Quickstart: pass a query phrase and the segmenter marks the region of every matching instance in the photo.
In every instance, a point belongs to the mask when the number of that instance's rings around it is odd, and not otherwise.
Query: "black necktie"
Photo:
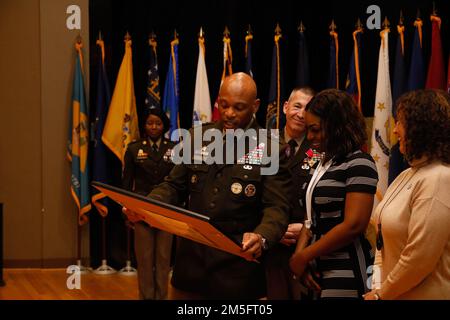
[[[152,148],[155,153],[158,152],[158,147],[156,143],[155,142],[152,146]]]
[[[289,157],[291,158],[292,157],[295,155],[295,149],[298,145],[296,141],[294,140],[296,139],[293,139],[289,140],[288,144],[290,148],[290,153]]]

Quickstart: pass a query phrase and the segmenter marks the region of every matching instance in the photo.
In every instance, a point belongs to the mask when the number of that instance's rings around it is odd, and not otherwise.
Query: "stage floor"
[[[6,285],[0,288],[0,300],[138,300],[138,295],[137,276],[125,276],[117,273],[109,275],[99,275],[92,273],[81,275],[80,282],[80,289],[68,289],[67,282],[69,275],[65,269],[4,269],[4,278]]]

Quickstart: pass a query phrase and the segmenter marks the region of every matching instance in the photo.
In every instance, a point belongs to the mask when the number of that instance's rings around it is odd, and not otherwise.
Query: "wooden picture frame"
[[[116,202],[137,214],[139,218],[151,226],[178,236],[186,238],[203,244],[244,258],[253,260],[251,255],[241,250],[241,245],[237,243],[225,235],[211,224],[209,217],[201,214],[159,201],[119,188],[99,182],[92,182],[92,185],[97,189]]]

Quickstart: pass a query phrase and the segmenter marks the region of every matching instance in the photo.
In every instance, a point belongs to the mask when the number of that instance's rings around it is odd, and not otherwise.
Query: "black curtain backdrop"
[[[393,72],[395,46],[397,38],[396,26],[402,9],[404,17],[406,66],[409,66],[414,29],[413,24],[419,9],[423,24],[423,42],[424,64],[427,69],[431,47],[431,23],[432,1],[420,0],[381,1],[371,0],[347,1],[307,1],[279,0],[270,4],[254,0],[180,1],[90,0],[90,105],[94,106],[96,88],[97,50],[95,43],[100,30],[105,41],[107,70],[112,92],[124,52],[124,35],[128,31],[133,39],[133,71],[138,114],[141,116],[145,97],[149,55],[148,36],[151,31],[156,32],[161,96],[162,98],[170,52],[170,42],[176,29],[179,35],[179,85],[181,126],[188,129],[191,125],[198,52],[197,34],[202,26],[206,40],[206,62],[212,104],[218,93],[222,70],[223,31],[225,26],[229,27],[233,57],[233,72],[244,71],[245,33],[250,23],[253,33],[253,71],[261,104],[258,120],[263,125],[269,90],[271,63],[275,27],[278,22],[283,34],[282,56],[285,85],[284,99],[294,86],[297,59],[298,33],[297,28],[303,20],[310,56],[311,86],[317,90],[324,89],[328,75],[329,51],[329,27],[331,20],[335,20],[339,37],[339,66],[340,88],[344,88],[353,46],[352,32],[359,17],[364,26],[364,32],[362,36],[360,57],[363,113],[367,117],[373,116],[380,41],[379,30],[367,30],[366,22],[369,16],[366,12],[368,5],[379,5],[382,21],[386,15],[391,23],[390,44],[390,55],[391,77]],[[108,258],[113,266],[120,267],[124,265],[126,257],[126,243],[125,230],[119,208],[114,208],[108,220]],[[444,49],[444,58],[448,58],[450,37],[450,1],[435,0],[436,9],[442,20],[441,33]],[[94,267],[100,262],[99,219],[97,214],[91,214],[91,256]],[[112,156],[110,165],[115,168],[114,184],[120,185],[120,162]]]

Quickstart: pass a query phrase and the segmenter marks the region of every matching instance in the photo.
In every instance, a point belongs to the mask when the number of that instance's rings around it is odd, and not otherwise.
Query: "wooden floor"
[[[4,269],[4,279],[6,286],[0,288],[0,300],[138,300],[137,276],[126,276],[118,274],[106,275],[98,275],[91,273],[81,275],[81,288],[70,290],[67,287],[67,280],[70,275],[66,273],[66,269]]]

